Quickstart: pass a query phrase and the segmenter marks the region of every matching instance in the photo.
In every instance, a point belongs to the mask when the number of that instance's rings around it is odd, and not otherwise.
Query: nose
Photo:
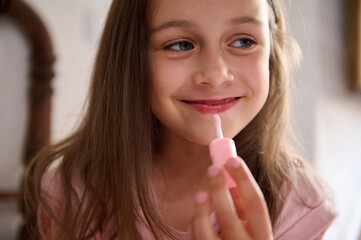
[[[198,85],[210,86],[215,88],[224,85],[229,84],[234,81],[234,76],[232,72],[224,58],[221,51],[216,51],[204,51],[203,54],[200,53],[199,63],[197,65],[196,70],[193,76],[193,82]]]

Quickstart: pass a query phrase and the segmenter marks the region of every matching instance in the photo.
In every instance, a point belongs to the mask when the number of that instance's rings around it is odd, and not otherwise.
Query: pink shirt
[[[295,183],[299,193],[298,197],[294,190],[293,192],[286,188],[284,196],[284,206],[281,212],[279,220],[274,230],[274,239],[279,240],[321,240],[323,235],[334,219],[336,215],[333,205],[327,198],[327,193],[316,177],[308,164],[296,161]],[[57,187],[55,175],[56,176],[54,169],[45,174],[42,184],[43,190],[47,193],[48,199],[51,206],[56,206]],[[39,214],[38,218],[40,231],[44,239],[50,239],[49,237],[45,237],[50,229],[50,222],[41,209],[39,209]],[[150,240],[154,239],[149,229],[143,224],[139,222],[138,227],[141,233],[143,239]],[[98,232],[90,239],[95,240],[103,240],[111,238],[106,230],[102,233]],[[175,231],[180,239],[186,239],[188,233]],[[79,186],[74,186],[80,196],[81,191]]]

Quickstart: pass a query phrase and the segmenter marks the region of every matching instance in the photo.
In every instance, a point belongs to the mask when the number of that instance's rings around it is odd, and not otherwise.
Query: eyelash
[[[253,47],[256,43],[255,41],[250,38],[237,38],[239,39],[235,39],[229,46],[233,43],[240,40],[243,41],[247,41],[248,43],[246,47],[236,47],[238,48],[247,49]]]
[[[193,49],[194,49],[194,47],[192,43],[188,41],[184,40],[182,41],[180,41],[172,43],[166,46],[165,45],[165,49],[170,51],[177,52],[182,52],[189,51]],[[240,38],[236,39],[230,44],[227,46],[231,46],[231,44],[237,41],[247,41],[248,43],[246,47],[240,46],[235,46],[236,48],[247,49],[253,47],[256,43],[255,41],[250,38]],[[186,44],[191,48],[187,50],[181,50],[180,44],[183,44],[181,43]],[[176,46],[178,46],[178,49],[174,49],[172,48]]]
[[[183,40],[184,41],[180,41],[172,43],[166,46],[165,47],[166,50],[171,50],[169,51],[177,52],[188,51],[194,48],[193,44],[191,42]],[[187,50],[177,50],[173,49],[173,47],[178,46],[180,46],[181,43],[189,44],[191,47],[191,49]]]

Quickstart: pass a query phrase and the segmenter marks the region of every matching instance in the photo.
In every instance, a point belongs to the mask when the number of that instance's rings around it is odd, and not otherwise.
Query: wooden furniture
[[[350,81],[350,87],[354,90],[361,92],[361,0],[349,0],[348,9],[348,40],[347,44],[348,48],[348,69]]]
[[[30,64],[28,100],[29,113],[27,123],[27,130],[25,144],[23,163],[25,168],[33,156],[45,145],[49,143],[51,99],[52,94],[51,81],[54,76],[52,68],[55,59],[51,40],[45,25],[36,12],[27,4],[23,1],[19,0],[0,0],[0,14],[5,14],[18,24],[26,37],[30,48]],[[0,192],[0,201],[6,200],[18,202],[24,217],[25,223],[28,221],[36,221],[36,219],[29,219],[24,212],[23,189],[16,192]],[[24,240],[30,239],[26,226],[23,226],[17,238]]]

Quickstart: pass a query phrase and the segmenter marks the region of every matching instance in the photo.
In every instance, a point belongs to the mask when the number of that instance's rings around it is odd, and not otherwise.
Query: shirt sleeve
[[[61,199],[60,182],[58,173],[57,169],[53,169],[46,172],[43,177],[41,184],[42,196],[43,199],[53,212],[59,216],[61,216],[63,206],[60,200]],[[37,215],[38,225],[38,229],[43,240],[52,240],[52,220],[47,214],[47,213],[42,205],[39,205]],[[106,236],[110,236],[110,233],[107,232],[103,233],[99,231],[92,233],[92,225],[90,225],[85,235],[85,240],[90,240],[111,239]],[[82,195],[83,190],[81,186],[78,181],[73,181],[72,183],[78,198]],[[75,204],[75,200],[73,204]]]
[[[302,216],[295,222],[286,229],[274,239],[281,240],[289,240],[293,239],[304,240],[317,240],[322,238],[325,232],[334,220],[335,216],[334,212],[326,206],[322,205],[316,208],[309,211],[303,216]]]
[[[301,162],[297,165],[295,181],[297,192],[291,188],[288,188],[284,197],[283,207],[277,224],[274,233],[274,238],[277,240],[291,240],[295,239],[300,240],[320,240],[337,215],[333,204],[330,200],[327,192],[319,177],[315,175],[313,169],[304,162]]]

